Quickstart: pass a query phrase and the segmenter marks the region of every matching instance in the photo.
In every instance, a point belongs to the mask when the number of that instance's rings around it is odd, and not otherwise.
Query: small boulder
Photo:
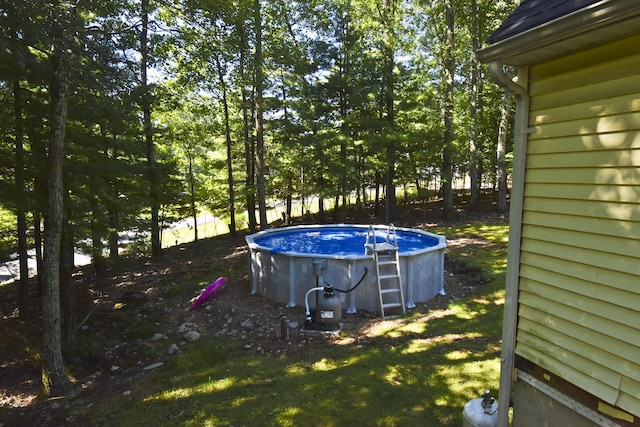
[[[251,321],[248,320],[243,322],[240,325],[243,329],[248,330],[252,330],[255,328],[255,324]]]
[[[192,331],[188,331],[184,336],[184,338],[188,341],[194,341],[200,338],[200,334],[198,332],[191,330]]]
[[[165,363],[163,362],[157,362],[143,368],[144,371],[155,369],[163,365]]]
[[[184,333],[195,329],[195,325],[191,323],[187,322],[185,322],[178,327],[177,332],[178,333]]]
[[[164,334],[160,333],[155,333],[150,339],[151,342],[156,342],[160,340],[164,337]]]
[[[178,346],[174,343],[173,343],[169,346],[168,353],[170,355],[172,355],[180,352],[180,350]]]

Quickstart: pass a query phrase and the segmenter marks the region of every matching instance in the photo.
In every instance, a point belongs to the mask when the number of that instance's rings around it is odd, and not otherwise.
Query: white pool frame
[[[303,229],[311,230],[327,228],[341,228],[367,231],[370,226],[351,224],[332,224],[328,225],[304,225],[271,229],[248,235],[245,239],[249,247],[251,267],[251,293],[261,295],[279,303],[286,303],[286,307],[304,306],[305,293],[308,289],[317,286],[318,277],[314,269],[313,261],[321,262],[323,267],[320,280],[340,289],[350,289],[362,278],[365,267],[369,270],[364,280],[353,292],[347,293],[337,292],[347,313],[355,313],[359,309],[374,312],[379,312],[379,300],[375,275],[375,266],[372,256],[364,253],[364,238],[363,243],[362,255],[323,255],[292,252],[275,252],[256,243],[255,239],[268,234],[287,232]],[[446,237],[416,229],[395,227],[398,232],[422,234],[438,240],[438,244],[422,249],[400,253],[400,272],[406,308],[414,308],[416,303],[426,302],[432,299],[438,294],[444,295],[444,251],[446,247]],[[373,226],[379,234],[386,233],[388,227],[384,225]]]

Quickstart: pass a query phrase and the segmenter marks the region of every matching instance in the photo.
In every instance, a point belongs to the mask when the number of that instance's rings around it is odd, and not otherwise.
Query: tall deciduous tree
[[[25,183],[26,179],[24,137],[23,102],[21,82],[24,71],[23,48],[19,35],[19,31],[16,27],[17,20],[16,5],[11,6],[11,22],[10,35],[12,43],[12,53],[14,64],[14,72],[12,85],[13,89],[14,123],[15,155],[15,187],[19,266],[20,281],[19,286],[19,313],[21,320],[25,321],[28,317],[29,309],[29,285],[27,233],[27,203]]]
[[[478,175],[478,83],[480,72],[480,64],[475,53],[480,47],[479,37],[477,0],[471,0],[471,17],[472,22],[471,35],[472,56],[471,61],[471,80],[470,103],[470,115],[471,125],[469,140],[469,156],[470,194],[470,204],[472,208],[477,207],[480,197],[480,182]]]
[[[141,59],[140,63],[141,81],[141,106],[143,118],[143,134],[147,150],[148,176],[150,192],[151,224],[150,222],[152,256],[159,256],[161,251],[160,226],[159,214],[160,206],[160,198],[159,179],[156,161],[156,150],[153,138],[153,131],[151,117],[151,92],[148,79],[149,59],[149,18],[151,13],[150,9],[149,0],[142,0],[141,5],[141,17],[142,21],[140,35],[140,55]]]
[[[395,124],[395,78],[394,73],[396,65],[395,57],[398,40],[397,32],[399,31],[398,24],[402,20],[397,16],[399,13],[398,9],[399,3],[397,0],[383,0],[382,5],[379,11],[384,33],[383,47],[382,49],[384,66],[382,75],[384,108],[388,127],[388,138],[386,150],[386,183],[387,189],[385,209],[385,216],[386,222],[392,222],[395,218],[396,202],[396,183],[395,179],[396,167],[396,153],[397,149],[396,145]]]
[[[507,181],[506,158],[507,133],[510,114],[510,107],[511,95],[509,91],[505,89],[502,101],[498,136],[496,152],[498,191],[498,213],[505,213],[507,210]]]
[[[445,217],[451,216],[453,212],[453,193],[452,189],[453,173],[453,154],[454,126],[453,122],[454,114],[454,106],[453,102],[454,94],[454,83],[455,67],[454,52],[455,48],[454,39],[454,12],[452,0],[444,0],[444,14],[445,20],[442,73],[443,85],[443,117],[444,125],[442,159],[442,180],[443,202],[444,204],[443,213]]]
[[[254,65],[255,81],[254,85],[255,91],[255,124],[256,146],[255,160],[257,185],[258,202],[260,225],[262,229],[268,228],[266,208],[265,169],[264,125],[263,84],[264,84],[263,67],[263,59],[262,40],[263,36],[262,25],[262,13],[261,0],[254,0],[254,16],[255,48]]]
[[[51,116],[50,121],[51,133],[48,152],[48,200],[49,206],[45,224],[43,298],[43,335],[42,358],[43,362],[42,375],[44,394],[56,396],[66,393],[71,385],[65,375],[62,355],[60,301],[60,255],[64,210],[64,185],[63,181],[64,147],[71,73],[71,47],[70,34],[73,30],[74,19],[76,15],[75,7],[63,2],[56,2],[51,9],[51,49],[50,56],[53,72],[50,90],[51,104]]]
[[[229,228],[231,234],[236,235],[235,205],[235,195],[233,171],[233,159],[232,148],[233,144],[231,132],[231,127],[227,84],[225,80],[225,73],[218,55],[215,55],[216,66],[221,93],[221,99],[223,106],[223,117],[226,153],[227,176],[228,188],[229,213],[230,217]]]
[[[247,210],[248,222],[248,227],[250,232],[255,232],[257,227],[257,221],[255,211],[256,202],[255,197],[255,141],[251,136],[252,124],[250,119],[252,110],[251,105],[251,97],[248,93],[249,82],[247,77],[248,59],[247,60],[249,46],[248,37],[241,14],[238,14],[236,22],[236,30],[239,37],[239,65],[238,69],[239,79],[239,89],[241,97],[242,125],[242,139],[244,144],[245,166],[245,205]]]

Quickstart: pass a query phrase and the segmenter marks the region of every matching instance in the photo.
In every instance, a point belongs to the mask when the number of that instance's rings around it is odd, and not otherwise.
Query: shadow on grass
[[[349,344],[304,342],[300,351],[277,357],[268,357],[246,352],[237,341],[212,338],[202,342],[198,349],[182,354],[167,369],[149,374],[138,391],[134,388],[130,396],[116,396],[112,401],[99,403],[86,415],[101,425],[185,425],[238,426],[243,425],[286,426],[338,426],[351,425],[374,426],[456,426],[462,424],[462,408],[467,401],[478,396],[484,388],[497,389],[499,366],[499,341],[502,312],[501,291],[495,290],[451,305],[448,309],[426,314],[415,313],[406,318],[378,322],[362,333],[368,338]]]
[[[425,313],[414,311],[401,319],[370,322],[361,330],[351,332],[349,314],[344,317],[346,333],[355,333],[357,339],[308,340],[295,335],[289,343],[291,351],[267,355],[244,349],[244,341],[206,334],[185,352],[170,358],[161,368],[117,382],[122,389],[80,397],[77,401],[86,406],[73,414],[73,425],[184,426],[458,426],[462,424],[462,408],[468,400],[478,397],[485,387],[497,393],[503,297],[502,287],[506,257],[506,225],[467,224],[442,230],[452,244],[447,250],[449,259],[468,266],[464,279],[482,274],[482,284],[462,299],[451,300],[446,308]],[[198,282],[205,273],[209,276],[212,268],[209,262],[204,268],[178,265],[184,272],[177,284],[168,287],[157,284],[158,297],[180,299],[193,288],[191,280]],[[162,324],[166,311],[152,311],[124,326],[119,335],[138,342],[149,337],[157,324]],[[237,276],[245,275],[246,262],[230,263],[228,257],[218,263]],[[145,284],[162,272],[150,265]],[[124,316],[133,306],[122,305],[117,317]],[[103,351],[100,336],[96,334],[95,351]],[[150,324],[140,326],[143,318]],[[122,283],[133,279],[125,276]]]

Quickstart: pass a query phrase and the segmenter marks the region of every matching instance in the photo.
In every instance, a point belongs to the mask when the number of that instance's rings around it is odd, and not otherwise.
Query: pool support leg
[[[288,294],[289,300],[286,307],[291,308],[296,306],[295,299],[295,273],[294,262],[290,257],[289,262],[289,273]]]

